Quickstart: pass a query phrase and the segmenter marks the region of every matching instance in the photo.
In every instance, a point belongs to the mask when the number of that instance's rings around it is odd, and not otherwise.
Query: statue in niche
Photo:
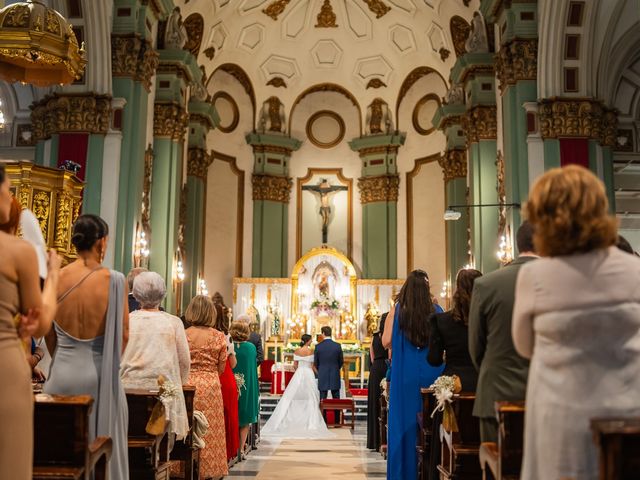
[[[367,110],[365,130],[366,134],[370,135],[381,134],[388,134],[393,131],[393,123],[390,109],[387,103],[383,99],[377,98],[368,106]]]
[[[459,105],[464,104],[464,91],[462,85],[453,85],[447,92],[444,101],[445,105]]]
[[[186,28],[183,23],[179,7],[175,7],[168,19],[166,25],[164,43],[165,49],[171,49],[182,50],[188,39],[188,34]]]
[[[318,289],[319,287],[320,296],[323,297],[328,298],[329,296],[329,285],[328,278],[327,274],[322,274],[320,280]]]
[[[366,323],[367,337],[372,338],[374,333],[378,332],[378,327],[381,314],[375,302],[370,302],[364,316],[364,319]]]
[[[280,133],[284,133],[285,129],[285,119],[284,106],[280,100],[276,97],[272,96],[264,102],[260,112],[259,123],[259,130],[263,133],[269,133],[273,132]]]
[[[479,11],[476,11],[473,16],[472,23],[472,30],[465,44],[465,49],[467,53],[489,53],[489,46],[486,28],[484,19],[482,15]]]
[[[319,195],[321,205],[319,211],[322,221],[322,245],[327,244],[328,240],[328,228],[330,221],[330,217],[332,210],[329,202],[331,194],[338,191],[345,191],[349,188],[345,186],[331,186],[327,179],[321,178],[319,185],[306,185],[302,187],[302,190],[307,190]]]

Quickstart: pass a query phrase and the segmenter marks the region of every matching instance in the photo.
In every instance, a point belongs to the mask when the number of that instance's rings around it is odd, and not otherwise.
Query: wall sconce
[[[185,274],[183,265],[182,260],[177,260],[176,267],[176,280],[181,283],[185,280]]]
[[[200,278],[198,281],[198,294],[201,295],[207,296],[210,294],[209,293],[206,282],[204,279]]]
[[[507,227],[506,233],[500,237],[499,247],[496,255],[501,264],[505,265],[509,263],[513,260],[513,252],[511,244],[510,233],[509,227]]]
[[[147,268],[150,253],[149,246],[149,240],[145,231],[143,227],[139,223],[136,228],[136,234],[134,244],[134,266]]]

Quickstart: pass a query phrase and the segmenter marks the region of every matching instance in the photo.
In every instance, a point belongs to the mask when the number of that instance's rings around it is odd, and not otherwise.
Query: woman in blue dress
[[[427,273],[421,270],[414,270],[407,278],[387,318],[382,340],[385,347],[391,349],[391,378],[388,420],[388,447],[387,480],[413,480],[417,478],[417,468],[416,445],[417,438],[416,417],[422,407],[420,388],[430,386],[442,372],[444,367],[433,367],[427,363],[429,336],[429,318],[432,313],[441,313],[442,309],[432,302]]]

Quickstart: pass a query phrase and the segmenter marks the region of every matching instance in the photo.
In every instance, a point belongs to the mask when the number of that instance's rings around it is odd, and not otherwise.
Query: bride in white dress
[[[294,352],[294,363],[296,371],[277,405],[276,409],[261,430],[261,437],[276,437],[302,439],[332,438],[319,409],[319,392],[313,368],[314,360],[313,352],[310,347],[312,339],[311,335],[305,334],[302,338],[302,346]]]

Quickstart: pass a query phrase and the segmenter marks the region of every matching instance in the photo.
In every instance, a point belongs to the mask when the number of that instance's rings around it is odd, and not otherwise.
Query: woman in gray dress
[[[50,375],[44,387],[44,393],[70,395],[88,394],[95,398],[89,427],[90,441],[97,436],[110,436],[113,442],[113,449],[109,467],[109,479],[129,479],[127,447],[128,412],[125,393],[119,378],[120,356],[126,345],[128,333],[128,318],[127,293],[124,276],[120,273],[103,267],[101,263],[106,250],[108,227],[104,220],[94,215],[81,215],[73,226],[72,241],[78,252],[78,259],[60,271],[58,307],[54,328],[47,337],[47,344],[52,356]]]

